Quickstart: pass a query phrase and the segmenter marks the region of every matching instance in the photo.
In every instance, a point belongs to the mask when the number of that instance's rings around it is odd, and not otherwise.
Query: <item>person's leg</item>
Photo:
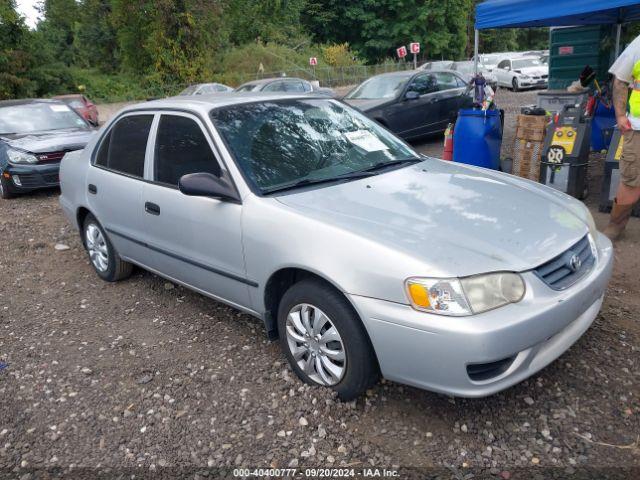
[[[624,134],[624,139],[623,152],[620,161],[620,171],[621,179],[614,202],[609,223],[603,233],[608,236],[611,240],[617,240],[625,228],[631,215],[634,205],[640,198],[640,169],[639,165],[640,153],[640,132],[631,131]]]
[[[624,205],[631,204],[635,204],[640,198],[640,187],[631,187],[621,182],[620,183],[616,195],[616,197],[619,203]]]

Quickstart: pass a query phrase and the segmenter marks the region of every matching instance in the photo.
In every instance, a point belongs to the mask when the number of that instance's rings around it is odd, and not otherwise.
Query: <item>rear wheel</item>
[[[514,77],[512,80],[512,87],[514,92],[519,92],[520,90],[519,83],[517,77]]]
[[[0,197],[4,199],[9,199],[14,197],[14,193],[10,192],[9,187],[8,180],[2,176],[0,176]]]
[[[132,271],[132,265],[128,262],[122,260],[108,238],[102,227],[97,220],[92,214],[88,214],[84,222],[83,229],[83,241],[88,253],[92,265],[97,274],[104,280],[112,282],[124,279],[130,276]]]
[[[289,288],[281,300],[278,315],[278,327],[281,346],[290,364],[297,375],[306,383],[328,387],[336,391],[341,399],[350,400],[359,396],[378,379],[379,374],[376,358],[362,322],[344,296],[330,286],[315,280],[303,280]]]

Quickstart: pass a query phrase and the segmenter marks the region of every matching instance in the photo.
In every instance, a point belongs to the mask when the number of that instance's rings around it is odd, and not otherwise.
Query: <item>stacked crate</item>
[[[525,178],[537,181],[539,180],[540,164],[546,128],[548,121],[547,116],[525,115],[518,115],[517,120],[516,139],[515,139],[513,163],[513,174]]]

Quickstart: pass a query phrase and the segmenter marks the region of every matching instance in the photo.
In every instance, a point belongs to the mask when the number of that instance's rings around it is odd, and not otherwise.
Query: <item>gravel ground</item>
[[[617,245],[615,273],[602,310],[593,326],[566,354],[536,376],[500,394],[477,400],[455,399],[383,381],[356,402],[341,403],[329,392],[301,384],[287,366],[277,344],[267,341],[260,321],[140,270],[125,282],[105,284],[93,273],[76,234],[62,217],[55,190],[0,202],[0,275],[0,478],[25,480],[39,478],[217,478],[237,467],[350,467],[358,474],[366,467],[399,469],[399,478],[499,478],[503,479],[592,478],[640,478],[640,389],[640,326],[640,219],[632,219],[626,238]],[[515,102],[532,94],[504,94]],[[597,223],[602,228],[607,217],[596,212]],[[442,142],[438,140],[418,146],[423,149]]]

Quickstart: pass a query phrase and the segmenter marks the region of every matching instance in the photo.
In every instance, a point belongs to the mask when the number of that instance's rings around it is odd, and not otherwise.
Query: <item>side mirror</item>
[[[232,186],[224,179],[216,176],[210,173],[203,173],[197,173],[187,174],[181,177],[178,184],[179,189],[184,195],[193,196],[198,196],[216,198],[224,201],[228,201],[236,203],[240,203],[240,199]]]
[[[418,92],[410,90],[411,91],[407,91],[405,95],[405,100],[415,100],[419,98],[420,96],[420,94]]]

